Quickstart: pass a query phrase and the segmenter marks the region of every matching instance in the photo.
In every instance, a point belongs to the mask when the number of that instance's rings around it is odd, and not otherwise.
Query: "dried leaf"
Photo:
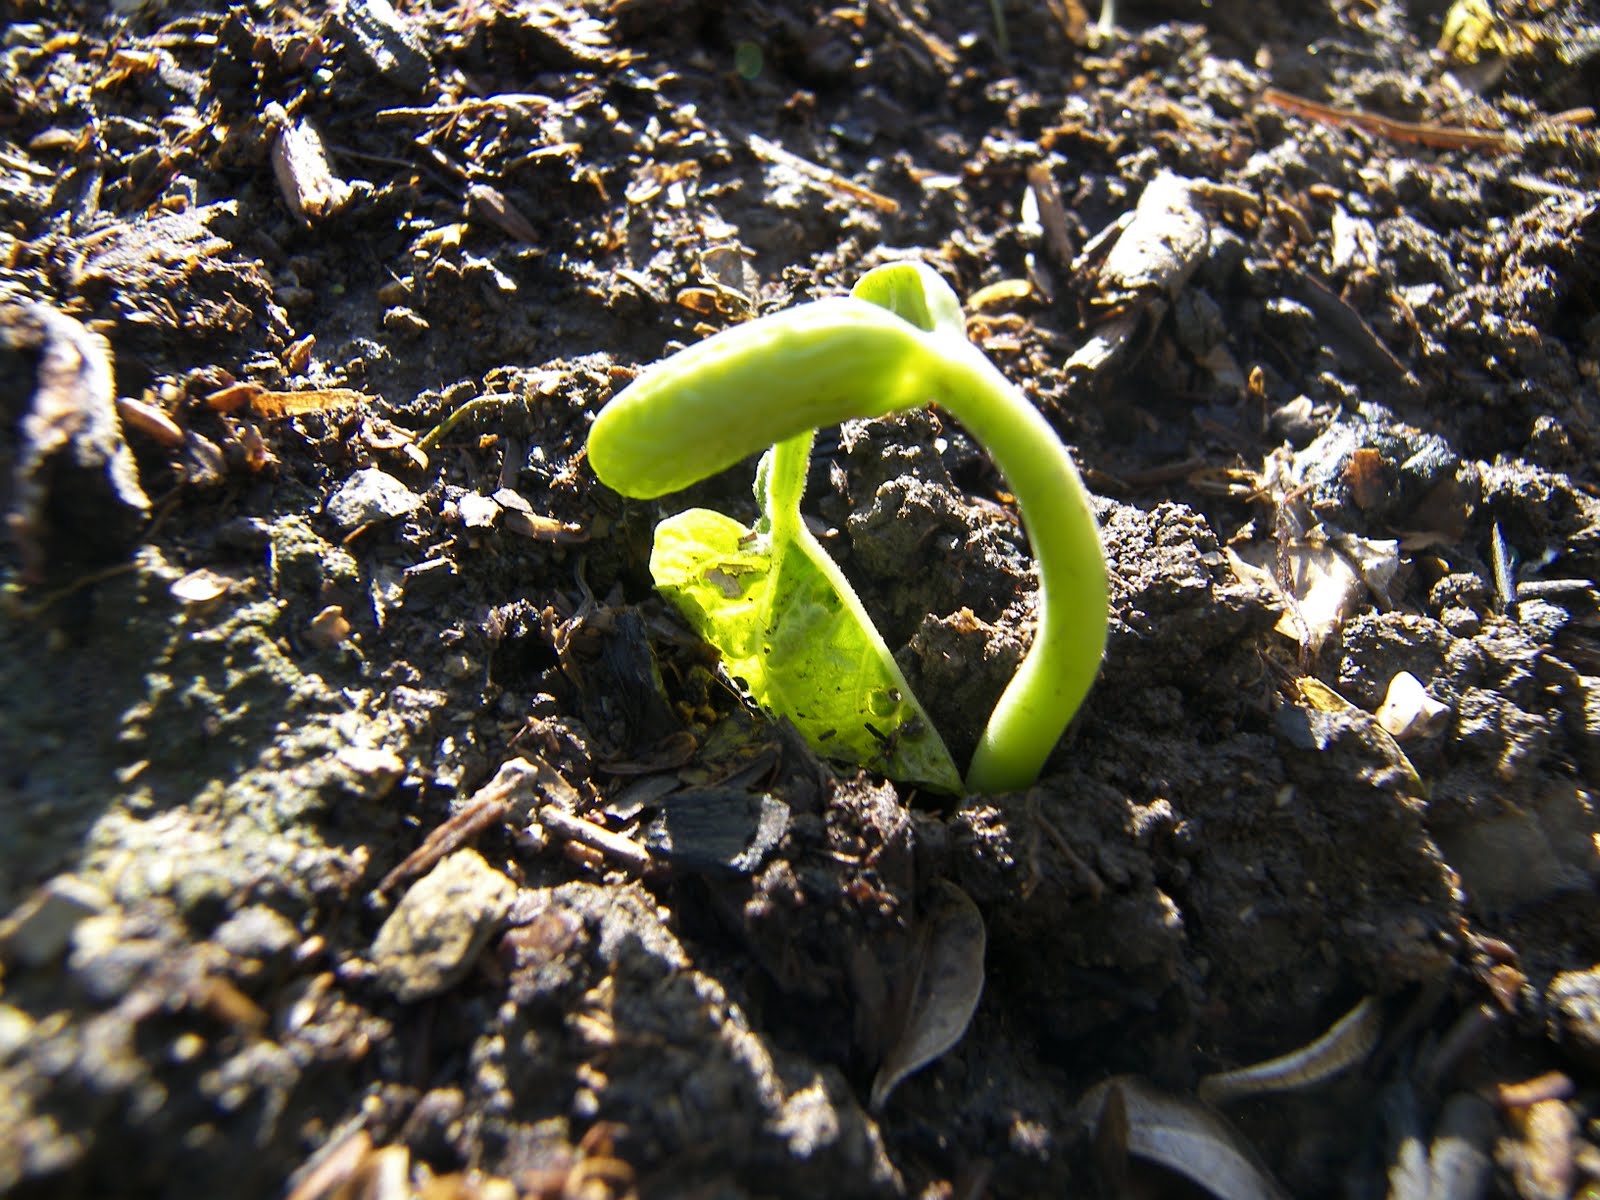
[[[1297,1090],[1315,1085],[1364,1061],[1376,1045],[1382,1029],[1381,1009],[1376,999],[1369,995],[1314,1041],[1288,1054],[1246,1067],[1208,1075],[1199,1082],[1198,1095],[1206,1102],[1216,1104],[1247,1096]]]
[[[986,932],[981,913],[963,890],[948,881],[937,881],[938,899],[925,918],[914,983],[901,1032],[877,1072],[870,1095],[870,1110],[880,1112],[892,1090],[907,1077],[956,1046],[968,1027],[983,991]]]
[[[1257,581],[1276,595],[1283,595],[1276,569],[1281,558],[1293,593],[1277,631],[1306,645],[1312,652],[1320,649],[1367,599],[1369,592],[1384,600],[1400,564],[1398,542],[1347,535],[1327,536],[1318,528],[1282,547],[1264,542],[1245,547],[1241,555],[1230,550],[1230,559],[1237,574]]]
[[[296,218],[308,225],[319,219],[334,215],[347,205],[353,193],[352,186],[333,172],[321,139],[317,132],[305,121],[291,118],[280,104],[267,105],[265,121],[274,131],[271,156],[276,178],[285,203]]]
[[[1079,1109],[1091,1130],[1099,1130],[1103,1118],[1116,1115],[1118,1103],[1122,1108],[1121,1121],[1125,1121],[1127,1153],[1139,1159],[1156,1164],[1187,1179],[1221,1200],[1284,1200],[1286,1194],[1256,1160],[1253,1152],[1224,1120],[1198,1102],[1168,1094],[1134,1076],[1117,1076],[1102,1082],[1085,1095]]]

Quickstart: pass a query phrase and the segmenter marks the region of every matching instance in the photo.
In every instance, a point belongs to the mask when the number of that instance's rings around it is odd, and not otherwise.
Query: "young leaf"
[[[798,450],[798,482],[802,487],[809,436],[778,446],[763,462],[757,478],[763,516],[755,531],[714,510],[690,509],[659,524],[650,565],[656,584],[700,634],[720,651],[727,674],[742,683],[751,699],[768,712],[785,717],[826,757],[872,767],[891,777],[953,794],[961,791],[961,777],[946,748],[842,574],[799,519],[794,457]]]

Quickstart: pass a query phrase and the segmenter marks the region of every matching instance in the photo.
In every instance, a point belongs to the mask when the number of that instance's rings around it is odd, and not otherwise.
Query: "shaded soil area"
[[[1186,1196],[1592,1197],[1600,1187],[1600,424],[1600,151],[1592,127],[1600,12],[1568,0],[1120,3],[1109,31],[1074,1],[715,5],[704,0],[351,0],[338,6],[0,3],[0,493],[10,534],[0,560],[0,1194],[28,1197]],[[1112,578],[1111,634],[1099,682],[1034,789],[943,798],[822,758],[784,725],[747,710],[709,652],[650,587],[653,523],[693,502],[752,519],[750,464],[655,503],[622,500],[585,466],[588,423],[642,366],[731,323],[846,289],[873,264],[923,259],[968,299],[968,334],[1053,422],[1094,491]],[[806,508],[963,764],[1028,640],[1038,587],[1013,501],[980,447],[935,408],[820,433]],[[874,1079],[982,985],[966,1035],[885,1095]],[[1331,1045],[1236,1090],[1221,1073],[1304,1048],[1352,1011]]]

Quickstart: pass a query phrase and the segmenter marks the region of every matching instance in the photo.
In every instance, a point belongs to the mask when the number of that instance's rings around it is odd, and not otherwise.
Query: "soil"
[[[22,1197],[777,1196],[1593,1196],[1600,1192],[1600,291],[1600,150],[1592,130],[1600,9],[1567,0],[1124,3],[1107,34],[1074,1],[719,5],[700,0],[273,5],[0,2],[0,492],[13,536],[0,557],[0,1194]],[[1112,578],[1112,629],[1100,679],[1036,787],[1018,795],[938,797],[820,757],[784,726],[749,711],[648,579],[652,524],[692,501],[752,519],[749,464],[661,502],[623,501],[586,469],[587,424],[640,367],[733,322],[847,288],[872,264],[921,257],[969,299],[970,335],[1053,421],[1095,491]],[[936,408],[822,432],[806,507],[962,762],[1029,638],[1036,584],[1012,499],[980,448]],[[1366,997],[1353,1064],[1278,1094],[1195,1098],[1202,1078],[1306,1047]],[[879,1066],[982,986],[966,1036],[871,1104]],[[1179,200],[1164,216],[1137,207],[1158,180]]]

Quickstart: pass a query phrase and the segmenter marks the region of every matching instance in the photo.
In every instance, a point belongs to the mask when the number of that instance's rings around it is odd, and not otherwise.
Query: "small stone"
[[[1409,672],[1400,671],[1391,679],[1385,699],[1376,714],[1378,722],[1399,742],[1428,736],[1441,728],[1450,713],[1449,706],[1431,697],[1422,682]]]
[[[533,515],[533,510],[529,501],[511,488],[500,488],[490,498],[500,507],[511,512],[527,515]]]
[[[374,939],[371,955],[377,983],[405,1004],[444,992],[467,974],[485,943],[506,915],[517,889],[507,876],[491,868],[479,852],[469,849],[453,853],[409,889]]]
[[[1314,403],[1309,397],[1302,395],[1273,410],[1270,419],[1270,426],[1273,432],[1297,448],[1303,448],[1314,439],[1318,431],[1314,416]]]
[[[340,606],[335,605],[326,607],[315,616],[308,625],[307,640],[321,649],[330,649],[346,640],[352,631],[352,627]]]
[[[409,307],[403,306],[395,306],[385,311],[382,318],[383,327],[390,332],[414,337],[428,331],[430,327],[426,319]]]
[[[457,578],[458,572],[454,561],[444,558],[432,558],[408,567],[403,571],[403,584],[404,596],[409,600],[439,595]]]
[[[104,911],[108,900],[98,889],[71,875],[63,875],[52,879],[26,900],[0,924],[0,958],[36,968],[51,963],[65,951],[78,924],[86,918]]]
[[[278,912],[266,905],[256,904],[234,913],[215,930],[211,938],[236,957],[267,962],[285,958],[300,943],[300,936],[294,925]]]
[[[405,771],[405,761],[391,749],[346,745],[337,751],[336,760],[350,775],[343,782],[352,793],[372,799],[381,799],[390,793]]]
[[[397,479],[376,468],[365,468],[352,475],[327,502],[325,509],[328,516],[343,529],[349,530],[370,522],[393,519],[410,514],[421,506],[423,499]]]
[[[0,1004],[0,1061],[7,1061],[33,1037],[36,1023],[32,1017],[21,1009],[5,1004]]]
[[[175,600],[190,607],[203,607],[226,595],[233,587],[233,580],[218,572],[203,567],[190,572],[171,584],[169,591]]]
[[[1473,609],[1459,606],[1449,606],[1441,610],[1439,620],[1448,632],[1458,638],[1470,638],[1476,636],[1482,630],[1482,618]]]
[[[1553,978],[1546,991],[1546,1001],[1551,1038],[1575,1058],[1594,1067],[1600,1067],[1600,965],[1585,970],[1561,972]]]
[[[469,530],[491,530],[500,518],[501,508],[494,500],[475,493],[469,493],[462,496],[458,502],[458,509],[462,525]]]
[[[174,954],[175,948],[171,941],[146,935],[149,931],[114,910],[84,918],[73,931],[67,966],[77,985],[96,1004],[109,1004],[121,1000]]]

